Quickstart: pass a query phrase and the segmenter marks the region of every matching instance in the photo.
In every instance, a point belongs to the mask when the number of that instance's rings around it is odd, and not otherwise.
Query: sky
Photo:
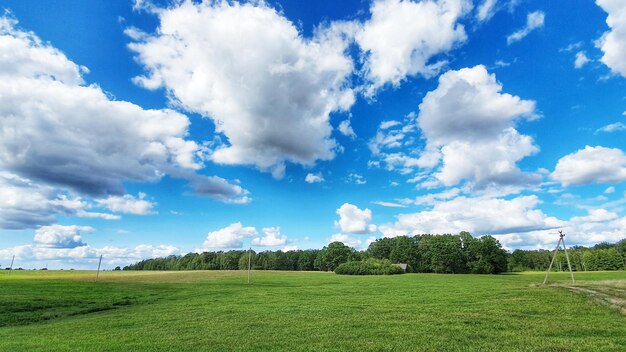
[[[194,252],[252,248],[257,251],[320,248],[335,240],[360,250],[378,238],[406,235],[469,232],[475,236],[492,235],[508,250],[555,247],[558,230],[564,230],[567,245],[593,245],[603,241],[614,242],[626,237],[626,2],[619,0],[573,1],[496,0],[220,1],[162,1],[4,0],[0,5],[0,187],[0,268],[6,268],[15,255],[15,267],[94,269],[101,254],[106,269],[147,258]]]

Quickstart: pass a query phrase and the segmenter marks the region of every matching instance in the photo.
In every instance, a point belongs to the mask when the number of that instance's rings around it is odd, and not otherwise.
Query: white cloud
[[[478,6],[477,10],[476,15],[477,20],[482,22],[483,21],[489,20],[495,13],[496,12],[496,8],[497,0],[485,0]]]
[[[402,202],[406,204],[425,205],[433,205],[442,200],[446,200],[456,198],[462,191],[458,188],[452,188],[439,193],[430,193],[420,196],[419,196],[412,200],[410,199],[403,199]]]
[[[264,237],[257,237],[252,240],[251,244],[255,246],[281,246],[287,244],[287,238],[285,235],[281,235],[280,227],[272,227],[268,228],[263,228]]]
[[[241,248],[243,245],[242,239],[250,238],[258,235],[257,231],[255,227],[243,227],[239,221],[224,228],[213,231],[208,233],[207,238],[204,242],[203,247],[204,248],[196,249],[196,252],[201,252],[209,250],[213,248]]]
[[[370,84],[366,92],[366,96],[373,96],[378,89],[389,83],[396,87],[408,76],[421,75],[427,77],[435,75],[446,62],[441,60],[432,62],[432,58],[450,50],[456,45],[467,39],[463,26],[457,21],[471,9],[471,2],[464,0],[433,1],[427,0],[417,2],[408,0],[378,0],[373,2],[370,8],[371,17],[356,34],[356,41],[364,53],[364,74]]]
[[[336,213],[340,216],[340,220],[335,222],[335,226],[341,229],[342,233],[355,234],[364,234],[371,233],[376,231],[376,225],[371,224],[372,218],[372,213],[370,209],[361,210],[356,206],[345,202],[341,207],[337,209]]]
[[[346,179],[346,182],[349,183],[353,183],[358,185],[362,185],[367,183],[367,182],[363,176],[359,174],[355,173],[350,173]]]
[[[392,237],[404,235],[457,233],[461,231],[468,231],[474,235],[515,233],[554,228],[565,223],[555,218],[548,216],[535,207],[541,202],[536,196],[523,196],[508,200],[496,198],[478,197],[471,198],[463,197],[458,197],[451,200],[437,202],[430,210],[415,213],[398,215],[396,223],[380,225],[379,230],[387,237]]]
[[[339,124],[338,129],[342,134],[355,140],[356,136],[356,135],[351,126],[350,121],[351,120],[344,120]]]
[[[36,230],[34,240],[38,246],[56,248],[73,248],[83,246],[86,244],[82,242],[81,232],[92,232],[96,231],[92,227],[71,225],[72,226],[54,225],[49,226],[43,226]]]
[[[331,137],[330,112],[348,110],[354,102],[354,93],[348,86],[348,79],[353,70],[353,61],[345,52],[349,42],[344,32],[351,29],[349,23],[334,23],[326,27],[318,27],[312,39],[304,38],[293,23],[263,2],[235,3],[220,1],[196,4],[190,1],[180,3],[170,8],[156,10],[160,23],[156,34],[147,34],[128,46],[138,55],[137,59],[148,72],[147,76],[137,77],[135,82],[149,89],[166,88],[170,98],[187,110],[199,113],[212,119],[218,132],[224,135],[228,141],[212,151],[210,158],[215,162],[223,164],[249,164],[271,172],[277,179],[284,175],[285,161],[311,166],[318,160],[331,160],[335,155],[336,142]]]
[[[615,187],[611,186],[609,187],[607,187],[604,192],[606,194],[611,194],[615,192]]]
[[[347,246],[353,248],[360,250],[368,247],[370,243],[374,242],[377,239],[373,236],[370,236],[365,240],[352,236],[345,234],[338,233],[333,235],[328,239],[328,243],[337,242],[341,242]]]
[[[565,186],[595,183],[617,183],[626,180],[626,156],[622,150],[615,148],[608,148],[600,146],[592,147],[587,145],[585,148],[563,157],[558,161],[554,171],[551,175],[551,178],[559,182]]]
[[[283,253],[284,252],[292,251],[296,251],[298,250],[298,246],[296,245],[287,245],[282,248]]]
[[[184,174],[189,175],[201,167],[203,148],[194,142],[186,139],[189,123],[187,117],[170,109],[147,110],[128,102],[113,100],[95,84],[84,86],[81,74],[88,70],[77,65],[49,44],[43,42],[33,33],[16,29],[17,20],[4,17],[0,19],[0,101],[0,169],[34,181],[69,189],[90,195],[123,194],[123,181],[158,181],[165,173],[179,178]],[[232,197],[238,196],[237,188],[230,192]]]
[[[58,215],[75,216],[89,218],[101,218],[107,220],[116,220],[121,217],[111,214],[85,211],[88,204],[77,197],[70,197],[65,194],[60,194],[52,187],[39,185],[13,174],[0,171],[0,228],[15,229],[36,228],[43,225],[49,225],[55,222]]]
[[[602,127],[597,130],[596,129],[596,133],[603,132],[610,133],[615,132],[626,131],[626,124],[622,122],[617,122]]]
[[[385,207],[398,208],[405,208],[408,206],[403,204],[390,202],[382,201],[374,201],[371,203]]]
[[[321,173],[314,174],[312,173],[308,173],[305,178],[305,182],[310,183],[320,183],[325,181],[324,178]]]
[[[102,206],[106,207],[112,211],[118,213],[141,215],[147,215],[154,214],[153,208],[156,204],[145,199],[146,194],[140,192],[137,198],[131,195],[127,194],[123,196],[113,196],[103,199],[96,199],[96,202]]]
[[[77,267],[87,269],[95,269],[101,254],[103,258],[102,261],[104,266],[125,265],[149,258],[164,257],[171,255],[180,253],[180,249],[174,246],[168,245],[153,245],[141,244],[134,247],[121,247],[107,246],[100,248],[95,248],[88,245],[84,245],[71,248],[63,248],[49,247],[37,245],[22,245],[9,248],[0,249],[0,260],[4,261],[9,260],[15,255],[15,260],[20,266],[29,265],[40,265],[47,264],[52,260],[58,268]]]
[[[527,22],[525,27],[513,33],[507,37],[507,44],[509,45],[513,43],[521,40],[524,38],[534,30],[543,27],[545,18],[545,14],[541,11],[537,11],[527,14]]]
[[[427,140],[427,145],[423,154],[419,160],[430,160],[426,164],[436,165],[440,157],[443,164],[439,171],[434,175],[438,181],[447,186],[455,185],[464,180],[474,183],[480,188],[491,184],[506,185],[538,182],[539,176],[522,172],[515,164],[521,159],[538,151],[531,137],[519,134],[513,127],[519,119],[535,120],[535,103],[506,93],[501,93],[502,87],[496,80],[495,75],[489,74],[484,66],[480,65],[472,68],[466,68],[456,71],[449,71],[439,77],[439,86],[434,90],[427,93],[419,107],[420,111],[417,122]]]
[[[608,13],[606,22],[610,30],[604,33],[602,37],[596,42],[596,46],[602,50],[604,54],[600,60],[614,72],[626,77],[626,60],[623,59],[626,57],[626,2],[619,0],[596,0],[597,5]]]
[[[572,222],[578,223],[593,222],[591,223],[600,222],[604,222],[617,219],[619,215],[613,212],[604,209],[588,209],[588,215],[586,216],[573,217],[569,220]]]
[[[584,51],[580,51],[576,53],[576,55],[574,65],[576,69],[580,69],[581,68],[591,60],[586,56],[586,55]]]

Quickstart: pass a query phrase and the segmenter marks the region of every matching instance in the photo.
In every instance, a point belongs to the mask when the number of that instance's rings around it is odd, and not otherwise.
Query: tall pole
[[[251,248],[249,248],[248,253],[249,254],[248,257],[248,286],[250,283],[251,265]]]
[[[573,271],[571,266],[568,254],[564,241],[562,231],[561,233],[561,238],[563,246],[565,253],[568,266],[569,269],[572,282],[572,284],[575,284],[575,280],[573,275]]]
[[[546,284],[552,267],[556,258],[557,253],[562,239],[562,237],[560,237],[556,247],[553,253],[552,259],[550,264],[543,282],[544,286]]]
[[[560,247],[561,243],[563,244],[563,248],[565,252],[567,262],[570,273],[571,278],[573,285],[575,282],[573,272],[567,251],[564,241],[564,236],[565,236],[562,231],[559,231],[559,240],[555,249],[553,253],[553,256],[545,277],[543,282],[544,286],[546,284],[552,267],[556,258],[557,253]]]
[[[99,262],[97,271],[96,282],[98,281],[99,273],[101,265],[102,258],[102,254],[99,259]]]
[[[13,255],[10,267],[9,274],[10,275],[12,271],[13,266],[15,257],[15,255]]]

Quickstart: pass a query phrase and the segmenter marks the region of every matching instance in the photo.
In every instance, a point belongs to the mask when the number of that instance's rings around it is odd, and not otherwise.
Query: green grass
[[[433,350],[490,351],[521,350],[540,351],[626,351],[626,317],[617,306],[595,294],[580,289],[595,290],[618,300],[623,297],[626,272],[580,273],[576,275],[579,284],[574,288],[568,287],[566,273],[552,274],[555,285],[547,287],[535,286],[543,280],[543,272],[492,276],[461,275],[410,274],[389,276],[342,276],[329,273],[303,272],[253,272],[253,285],[246,286],[246,272],[208,271],[182,272],[104,272],[96,284],[94,272],[62,271],[14,271],[10,276],[0,271],[0,351],[189,351],[200,350],[223,351],[322,351],[410,351]]]

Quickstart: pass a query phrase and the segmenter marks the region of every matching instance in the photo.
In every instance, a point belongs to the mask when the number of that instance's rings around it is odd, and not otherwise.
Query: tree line
[[[364,261],[370,258],[408,264],[407,271],[422,273],[455,273],[495,274],[508,271],[546,270],[550,263],[552,252],[548,250],[516,250],[509,254],[493,236],[484,236],[476,239],[467,232],[456,234],[403,236],[379,239],[371,243],[365,251],[358,251],[340,242],[333,242],[321,249],[286,251],[264,251],[260,252],[240,250],[194,253],[189,253],[183,256],[172,255],[164,258],[147,259],[122,268],[126,270],[245,270],[249,266],[254,270],[323,271],[334,271],[339,265],[347,262]],[[574,271],[626,270],[626,239],[615,244],[601,243],[591,248],[581,247],[572,247],[568,249]],[[559,252],[555,264],[555,270],[568,270],[564,253]]]

